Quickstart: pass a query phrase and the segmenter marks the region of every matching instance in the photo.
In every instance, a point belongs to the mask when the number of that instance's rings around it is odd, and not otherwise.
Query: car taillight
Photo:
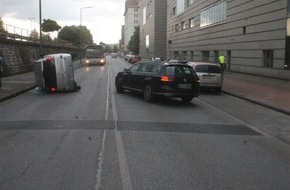
[[[51,93],[56,92],[56,88],[51,88],[50,91],[53,92]]]
[[[168,82],[169,81],[173,81],[174,78],[173,77],[165,76],[161,76],[161,81]]]

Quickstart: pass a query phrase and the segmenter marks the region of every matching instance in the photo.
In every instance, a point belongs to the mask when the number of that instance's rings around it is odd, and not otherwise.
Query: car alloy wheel
[[[152,88],[151,87],[149,84],[147,84],[144,89],[143,92],[143,97],[146,102],[152,102],[153,100]]]

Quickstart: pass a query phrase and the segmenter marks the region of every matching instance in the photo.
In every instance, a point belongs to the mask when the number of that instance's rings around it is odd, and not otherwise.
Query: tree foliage
[[[89,30],[84,26],[78,26],[72,25],[74,26],[66,26],[61,29],[58,34],[58,39],[68,41],[75,45],[84,45],[91,44],[93,43],[93,39],[91,34]]]
[[[138,27],[136,27],[134,33],[131,37],[130,41],[128,42],[127,49],[137,55],[139,54],[139,46],[140,42],[139,38],[140,34],[140,28]]]
[[[1,16],[0,19],[0,32],[5,32],[4,26]]]
[[[59,31],[61,28],[62,27],[58,25],[56,21],[48,19],[44,19],[42,25],[42,31],[45,32],[50,32]]]
[[[113,53],[117,53],[119,49],[117,45],[114,45],[113,48]]]
[[[104,52],[107,53],[111,53],[113,51],[111,45],[106,44],[102,42],[98,43],[104,47]]]
[[[39,39],[39,33],[35,30],[37,29],[33,29],[33,32],[32,30],[29,36],[31,38],[32,38],[33,41],[37,41],[35,40]]]

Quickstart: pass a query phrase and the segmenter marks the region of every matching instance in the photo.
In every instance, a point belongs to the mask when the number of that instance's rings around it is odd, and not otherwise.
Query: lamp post
[[[41,6],[42,8],[41,4],[41,0],[39,0],[39,16],[40,30],[40,53],[42,57],[43,52],[42,51],[42,10]]]
[[[31,20],[31,32],[32,30],[32,20],[36,19],[34,18],[29,18],[27,19]]]
[[[93,8],[91,7],[81,7],[80,10],[80,43],[79,47],[80,55],[80,65],[82,62],[82,56],[81,53],[82,55],[81,51],[82,47],[81,48],[82,44],[82,10],[84,9]]]

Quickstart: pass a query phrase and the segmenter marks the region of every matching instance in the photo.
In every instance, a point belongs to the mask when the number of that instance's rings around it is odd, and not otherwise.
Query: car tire
[[[181,98],[183,103],[190,103],[192,101],[193,97],[183,97]]]
[[[122,79],[120,78],[118,78],[116,82],[116,89],[117,93],[123,93],[124,91],[124,90],[121,85],[122,85]]]
[[[152,87],[148,84],[146,85],[145,86],[143,92],[143,99],[147,102],[152,102],[154,98],[152,92]]]

